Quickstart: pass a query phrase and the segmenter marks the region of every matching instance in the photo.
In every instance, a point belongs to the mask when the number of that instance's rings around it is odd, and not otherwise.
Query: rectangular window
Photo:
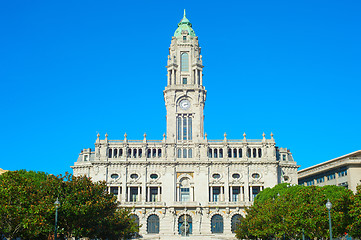
[[[185,116],[183,119],[183,140],[187,140],[187,119]]]
[[[190,117],[188,117],[188,140],[192,140],[192,118]]]
[[[335,179],[335,173],[328,175],[327,178],[328,181],[331,180]]]
[[[118,187],[110,187],[110,193],[113,193],[114,195],[118,195]]]
[[[188,202],[190,199],[190,189],[188,188],[182,188],[180,189],[181,191],[181,199],[179,199],[183,202]]]
[[[183,149],[183,158],[187,158],[187,149]]]
[[[188,152],[188,158],[192,158],[192,149],[189,149]]]
[[[342,170],[344,171],[340,171],[338,174],[339,177],[347,176],[347,170]]]
[[[138,188],[136,187],[131,187],[130,190],[130,202],[134,202],[138,201]]]
[[[178,149],[177,152],[177,157],[180,158],[181,158],[181,149]]]
[[[158,191],[157,187],[151,187],[150,190],[150,202],[157,202],[158,200]]]
[[[187,78],[183,78],[183,84],[187,84]]]
[[[219,202],[220,200],[220,187],[213,187],[213,202]]]
[[[314,185],[314,180],[309,180],[311,181],[307,181],[306,184],[308,186]]]
[[[260,187],[259,186],[255,186],[253,187],[252,188],[252,201],[253,201],[260,191]]]
[[[232,192],[232,201],[235,202],[239,201],[240,187],[233,187]]]
[[[316,179],[317,183],[321,183],[324,182],[324,177],[321,177]]]
[[[286,155],[282,155],[283,161],[286,161]]]

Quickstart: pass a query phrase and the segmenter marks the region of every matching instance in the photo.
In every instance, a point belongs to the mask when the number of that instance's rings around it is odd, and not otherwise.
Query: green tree
[[[352,192],[342,187],[332,186],[318,187],[312,186],[308,187],[300,186],[293,186],[286,184],[280,184],[271,189],[266,189],[259,194],[255,199],[254,205],[247,209],[247,216],[241,223],[236,232],[237,238],[274,238],[278,239],[283,238],[301,238],[303,233],[310,238],[329,238],[328,215],[325,205],[329,198],[333,205],[331,212],[333,223],[333,232],[335,237],[343,236],[351,219],[348,214],[349,208],[351,201]]]
[[[44,211],[46,204],[42,195],[40,194],[42,189],[42,183],[46,181],[48,177],[44,172],[37,172],[20,170],[15,172],[9,171],[1,175],[0,176],[0,235],[3,234],[6,238],[11,239],[18,237],[25,239],[28,239],[32,237],[39,239],[46,238],[46,233],[44,236],[44,232],[49,232],[50,229],[47,223],[47,210]]]
[[[130,218],[128,211],[118,207],[114,195],[106,193],[107,188],[104,182],[95,183],[86,177],[76,177],[67,173],[63,176],[56,177],[39,172],[28,172],[21,170],[19,171],[7,172],[0,176],[0,236],[2,235],[9,239],[13,239],[17,237],[24,239],[46,239],[53,234],[55,210],[54,203],[57,197],[61,203],[59,210],[58,226],[60,237],[85,237],[105,239],[120,239],[131,235],[138,231],[138,227]]]
[[[357,191],[355,195],[351,198],[352,203],[350,206],[349,216],[351,217],[351,223],[348,227],[349,233],[350,231],[350,235],[355,238],[361,238],[361,185],[360,185],[358,186],[357,187]]]

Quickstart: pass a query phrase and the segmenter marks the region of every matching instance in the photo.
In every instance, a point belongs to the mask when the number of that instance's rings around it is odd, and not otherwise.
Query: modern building
[[[255,196],[263,189],[284,182],[297,184],[297,165],[288,149],[277,147],[273,135],[269,138],[263,133],[261,139],[247,139],[245,133],[240,140],[228,139],[226,133],[221,140],[210,140],[204,132],[204,108],[207,94],[204,85],[202,58],[198,38],[185,14],[171,40],[167,64],[167,82],[163,92],[167,114],[166,119],[166,132],[161,140],[148,140],[145,133],[143,139],[132,140],[125,134],[123,139],[117,140],[112,139],[106,134],[103,140],[98,133],[94,149],[83,149],[73,167],[74,176],[85,175],[90,177],[95,181],[105,180],[109,187],[109,191],[117,196],[120,206],[133,208],[133,217],[141,224],[140,235],[145,239],[177,239],[181,236],[188,236],[188,239],[234,239],[234,228],[245,213],[245,208],[251,205]]]
[[[361,150],[359,150],[336,158],[307,168],[298,171],[298,181],[299,185],[303,185],[308,186],[315,185],[319,186],[330,185],[342,186],[352,190],[355,194],[356,190],[356,186],[361,185]]]

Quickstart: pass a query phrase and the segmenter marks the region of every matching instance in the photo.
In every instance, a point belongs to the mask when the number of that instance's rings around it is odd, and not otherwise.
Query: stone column
[[[193,196],[194,198],[193,191],[193,186],[190,186],[190,201],[194,201]]]
[[[215,201],[214,200],[213,195],[213,186],[210,187],[211,189],[210,193],[211,191],[210,195],[211,193],[211,202]]]
[[[240,189],[241,199],[239,200],[244,201],[245,201],[244,196],[244,186],[240,186]]]
[[[140,199],[139,200],[140,196],[140,190],[139,192],[140,188],[141,187],[137,186],[137,194],[136,201],[137,203]]]
[[[147,200],[145,201],[150,202],[151,201],[150,196],[150,186],[148,186],[147,189]]]
[[[117,201],[120,202],[121,200],[121,188],[122,187],[118,186],[118,190]]]
[[[227,172],[228,172],[227,176],[228,175],[225,182],[225,187],[224,185],[225,189],[224,188],[225,195],[225,201],[228,202],[230,201],[229,196],[230,195],[229,192],[229,175],[230,177],[229,171],[229,167],[227,167]]]
[[[233,202],[233,186],[231,186],[230,189],[230,201]]]
[[[158,195],[157,199],[158,197],[157,201],[160,202],[161,200],[160,190],[160,186],[158,186],[157,191],[157,197]]]
[[[130,188],[128,185],[127,190],[128,188],[127,195],[127,202],[130,202]]]
[[[171,85],[170,72],[171,71],[167,71],[167,73],[168,85]]]

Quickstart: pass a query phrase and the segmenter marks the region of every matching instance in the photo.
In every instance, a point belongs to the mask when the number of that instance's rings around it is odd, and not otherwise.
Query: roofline
[[[298,174],[302,173],[317,167],[333,162],[339,160],[343,158],[349,157],[349,156],[354,154],[359,153],[361,154],[361,150],[358,150],[353,152],[333,159],[320,163],[306,168],[298,171]]]

